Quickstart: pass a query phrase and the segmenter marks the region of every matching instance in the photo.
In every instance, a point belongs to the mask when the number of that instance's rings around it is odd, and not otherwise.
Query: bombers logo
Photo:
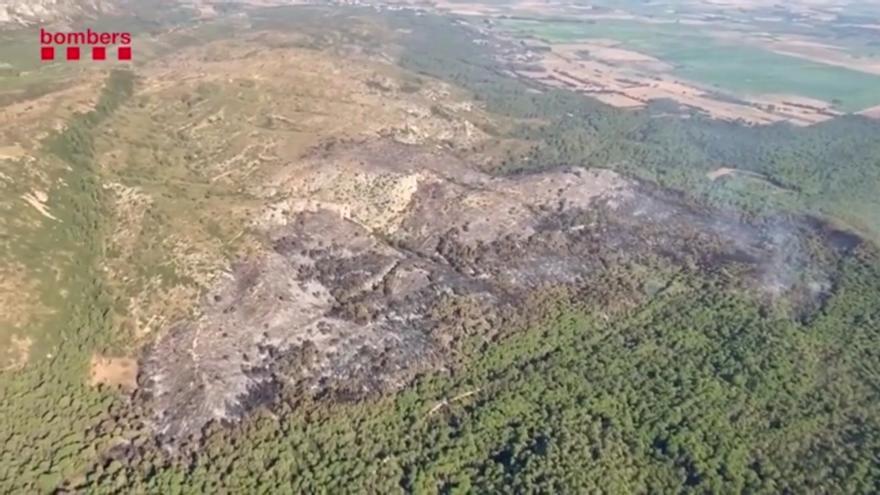
[[[46,61],[54,60],[56,55],[55,50],[56,46],[66,48],[66,60],[79,60],[81,56],[81,46],[91,47],[91,60],[105,60],[107,56],[107,50],[109,45],[116,45],[116,59],[127,61],[132,59],[131,43],[132,39],[130,32],[96,32],[89,29],[84,32],[51,32],[40,28],[41,60]]]

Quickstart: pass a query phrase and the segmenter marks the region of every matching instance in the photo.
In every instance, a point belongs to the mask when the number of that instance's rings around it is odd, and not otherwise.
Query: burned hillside
[[[452,355],[457,336],[443,305],[462,298],[489,309],[468,323],[469,332],[493,333],[504,315],[516,314],[533,292],[547,287],[588,288],[613,266],[659,260],[676,269],[725,271],[733,284],[752,290],[770,302],[790,297],[803,312],[813,311],[832,287],[834,259],[853,246],[829,243],[818,226],[802,220],[780,219],[752,225],[725,213],[702,210],[677,197],[605,170],[568,169],[507,178],[493,177],[444,152],[382,140],[335,145],[287,167],[264,193],[279,199],[252,224],[265,240],[262,253],[233,265],[204,299],[197,319],[175,323],[145,355],[140,380],[155,431],[168,440],[197,435],[208,422],[238,419],[255,405],[271,401],[281,387],[292,387],[317,397],[355,398],[402,387],[419,371],[442,367]]]

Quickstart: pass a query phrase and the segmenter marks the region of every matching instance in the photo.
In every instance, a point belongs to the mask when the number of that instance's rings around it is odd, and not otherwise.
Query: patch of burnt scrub
[[[394,229],[371,228],[335,210],[319,208],[291,213],[284,223],[265,229],[266,249],[259,257],[238,263],[205,299],[198,318],[173,325],[146,355],[142,365],[143,406],[154,431],[163,439],[197,438],[208,424],[235,422],[262,405],[293,404],[300,400],[354,401],[401,388],[420,373],[449,368],[469,342],[482,341],[485,345],[541,315],[540,297],[587,301],[609,318],[662,292],[676,271],[701,272],[805,319],[819,310],[833,286],[836,263],[856,244],[803,218],[773,218],[751,223],[730,213],[708,210],[649,186],[628,181],[608,171],[565,170],[500,179],[486,176],[451,156],[395,144],[338,145],[315,158],[322,170],[340,163],[358,163],[367,170],[390,174],[420,173],[424,178]]]

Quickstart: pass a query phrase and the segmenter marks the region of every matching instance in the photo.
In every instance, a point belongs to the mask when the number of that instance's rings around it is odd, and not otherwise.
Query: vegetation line
[[[0,438],[4,439],[0,452],[4,471],[0,471],[0,492],[19,493],[47,493],[55,490],[64,479],[83,471],[93,459],[95,451],[105,448],[106,438],[96,442],[93,433],[96,424],[113,406],[117,399],[110,393],[87,386],[87,366],[93,352],[105,350],[115,338],[108,333],[111,300],[100,268],[103,246],[105,207],[102,185],[94,160],[94,134],[101,124],[133,94],[135,77],[130,71],[113,71],[109,76],[95,109],[87,113],[76,115],[63,130],[49,136],[42,149],[50,156],[63,161],[67,166],[51,196],[57,205],[54,210],[60,221],[47,226],[55,258],[46,257],[45,264],[55,263],[59,282],[46,287],[44,297],[59,301],[57,314],[48,322],[49,330],[60,343],[52,359],[36,359],[18,374],[0,375],[0,415],[7,420],[0,423]]]

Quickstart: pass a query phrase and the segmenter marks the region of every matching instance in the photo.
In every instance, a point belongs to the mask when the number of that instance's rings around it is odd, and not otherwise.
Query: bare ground
[[[112,357],[97,355],[91,357],[90,365],[89,382],[91,386],[104,385],[119,388],[126,391],[133,391],[137,386],[137,381],[138,365],[136,360],[132,358],[122,357]]]

